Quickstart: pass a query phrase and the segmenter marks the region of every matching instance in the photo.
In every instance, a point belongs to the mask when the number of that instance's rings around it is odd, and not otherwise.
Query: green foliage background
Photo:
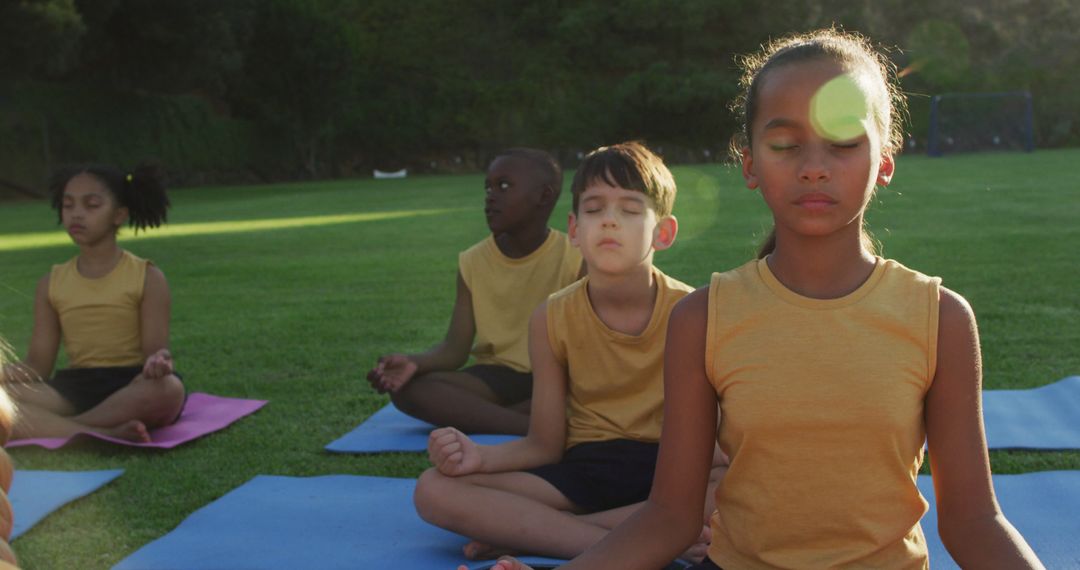
[[[443,172],[473,170],[500,146],[527,145],[554,149],[571,166],[580,150],[635,137],[662,148],[669,162],[708,162],[720,158],[735,127],[727,109],[738,79],[733,56],[752,51],[772,37],[834,24],[867,34],[891,50],[912,103],[911,135],[924,143],[930,94],[954,91],[1032,91],[1036,107],[1037,146],[1048,147],[1080,144],[1080,34],[1080,5],[1071,0],[978,0],[958,4],[923,0],[795,0],[765,3],[748,0],[463,0],[449,3],[433,0],[191,0],[172,2],[137,0],[13,0],[0,5],[0,182],[36,190],[56,163],[102,159],[129,165],[146,158],[158,158],[184,183],[345,177],[377,168]]]

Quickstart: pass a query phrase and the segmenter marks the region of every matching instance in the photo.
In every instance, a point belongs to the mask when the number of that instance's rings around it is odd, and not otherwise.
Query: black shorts
[[[620,439],[606,441],[581,443],[567,450],[559,463],[542,466],[525,471],[540,477],[552,485],[577,506],[588,512],[598,512],[640,502],[648,498],[654,476],[659,444]]]
[[[46,383],[53,388],[68,402],[73,406],[76,415],[94,408],[114,393],[130,384],[143,371],[143,366],[116,367],[70,368],[60,370]],[[182,380],[179,373],[173,374]]]
[[[478,364],[463,369],[460,371],[476,377],[485,383],[495,394],[501,405],[513,405],[530,399],[532,395],[532,374],[528,372],[519,372],[503,365],[496,365]]]
[[[118,367],[70,368],[59,370],[47,383],[75,408],[75,414],[80,414],[95,407],[114,393],[131,383],[142,371],[142,366]]]

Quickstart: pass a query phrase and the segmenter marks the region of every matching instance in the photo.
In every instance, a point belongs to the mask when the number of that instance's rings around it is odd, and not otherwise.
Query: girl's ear
[[[122,227],[128,220],[130,213],[129,209],[125,206],[121,206],[116,209],[113,214],[113,225],[118,228]]]
[[[653,248],[658,251],[669,248],[674,243],[678,230],[678,226],[677,219],[672,215],[668,215],[660,218],[654,231],[653,244]]]
[[[742,173],[746,183],[747,188],[752,189],[757,189],[759,185],[758,176],[754,173],[753,162],[753,157],[749,147],[743,147],[741,151]]]
[[[579,247],[580,245],[578,242],[576,234],[576,217],[574,212],[570,212],[568,215],[568,227],[567,234],[571,242],[575,247]]]
[[[890,155],[883,155],[880,164],[878,168],[878,172],[876,180],[876,184],[883,187],[888,185],[890,182],[895,170],[895,163],[894,158]]]

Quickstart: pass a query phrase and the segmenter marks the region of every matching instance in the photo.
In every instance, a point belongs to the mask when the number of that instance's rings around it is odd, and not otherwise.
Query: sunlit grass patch
[[[213,234],[227,234],[332,225],[397,219],[418,216],[426,216],[450,213],[458,209],[438,209],[386,211],[345,214],[330,214],[326,215],[208,222],[169,224],[140,233],[126,232],[118,238],[126,247],[129,242],[152,239],[172,238]],[[70,237],[62,231],[12,234],[0,234],[0,251],[8,251],[65,245],[70,243]]]

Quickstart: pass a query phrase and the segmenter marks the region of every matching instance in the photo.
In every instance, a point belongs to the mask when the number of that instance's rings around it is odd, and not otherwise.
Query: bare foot
[[[485,560],[498,558],[502,556],[514,555],[518,553],[506,548],[501,548],[476,541],[472,541],[463,546],[463,552],[467,560]]]
[[[151,439],[144,423],[138,420],[131,420],[113,427],[95,430],[102,434],[138,443],[150,443]]]
[[[701,532],[696,540],[680,557],[681,560],[687,561],[696,564],[702,562],[707,554],[708,548],[711,541],[711,529],[708,525],[704,525]]]
[[[533,568],[517,560],[510,557],[504,557],[498,561],[488,570],[531,570]],[[465,565],[460,565],[457,570],[468,570]]]

